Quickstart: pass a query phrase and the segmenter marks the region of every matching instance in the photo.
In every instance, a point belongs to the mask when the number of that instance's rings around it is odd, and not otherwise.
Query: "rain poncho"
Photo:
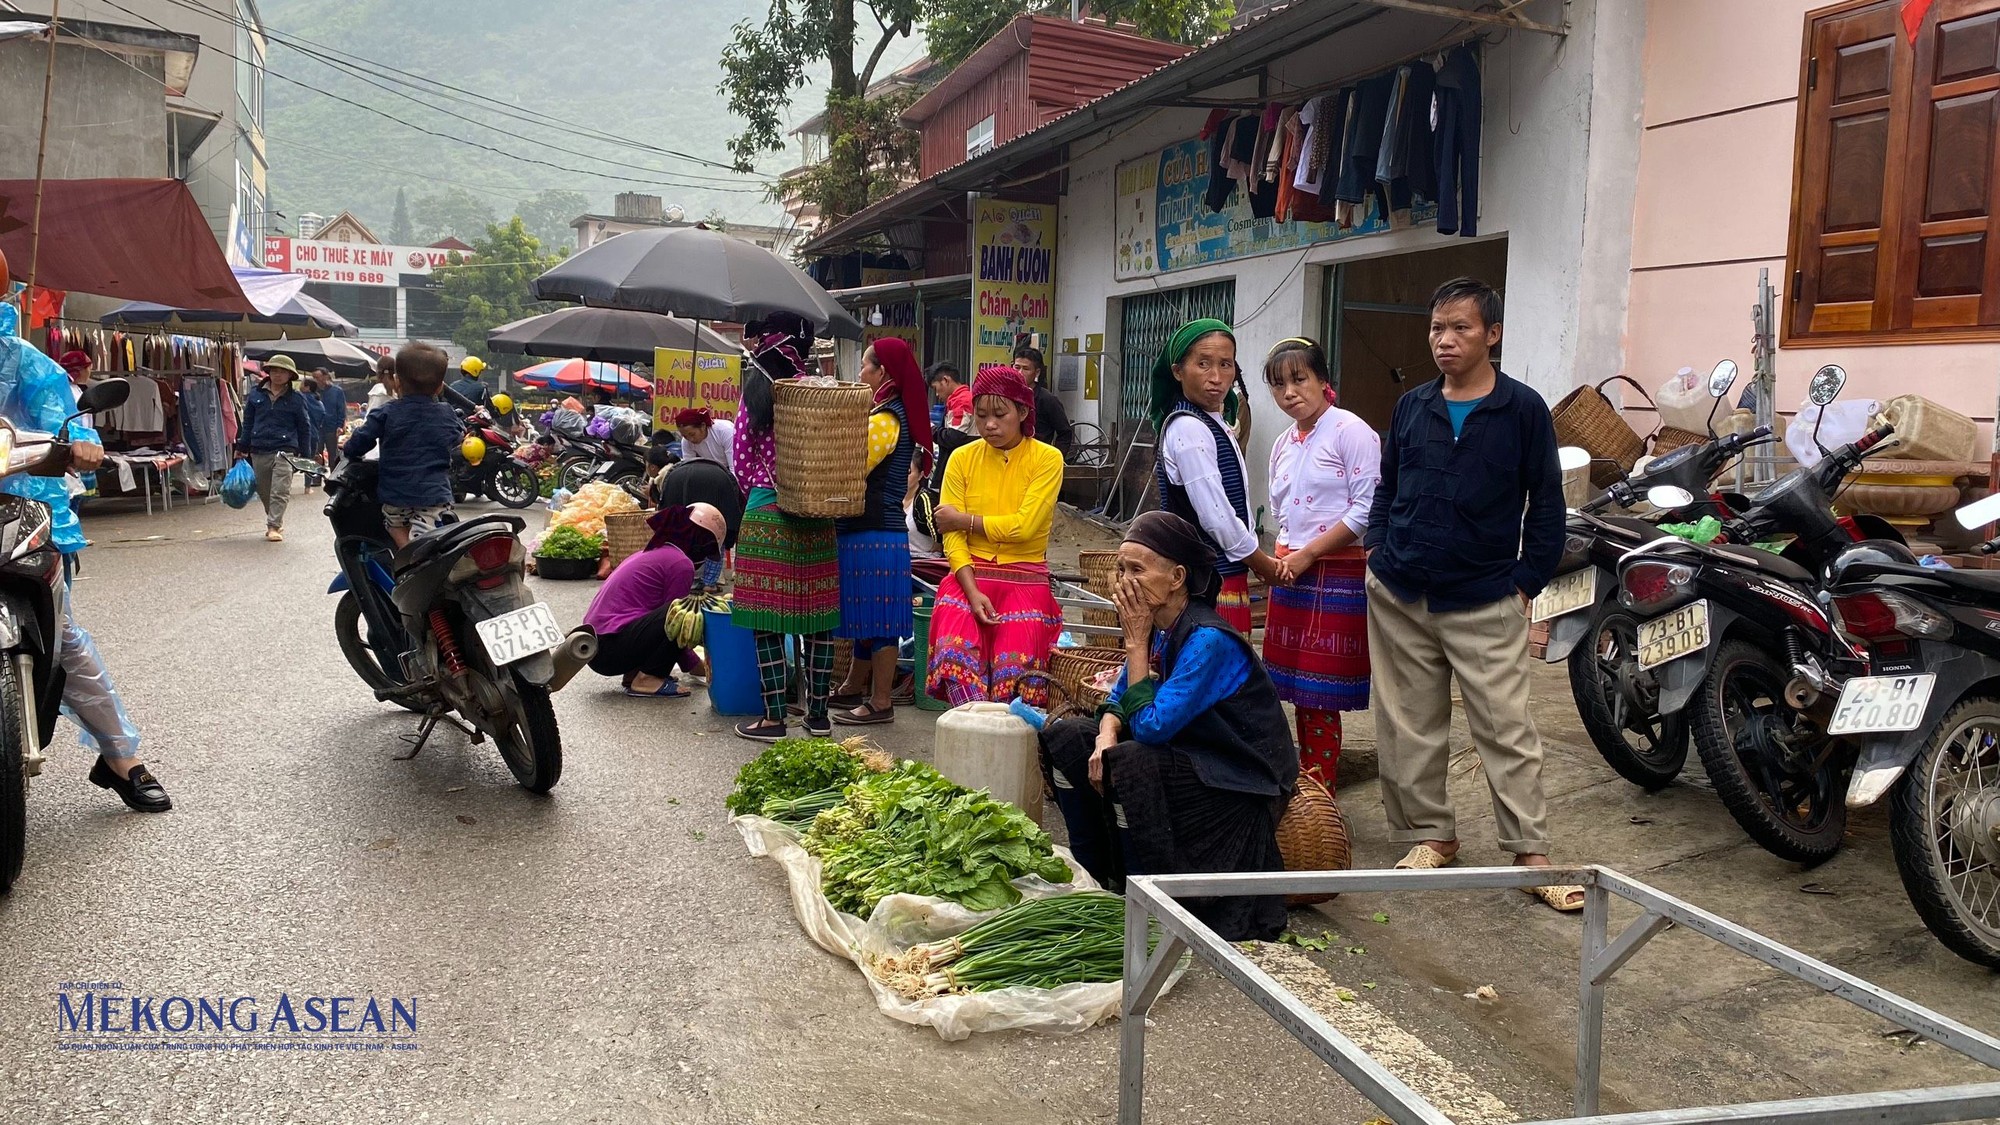
[[[18,335],[18,308],[0,304],[0,417],[26,429],[54,432],[76,411],[75,395],[68,376],[58,364]],[[48,504],[53,518],[52,541],[66,555],[80,551],[85,543],[79,519],[71,509],[69,487],[64,477],[35,477],[17,473],[0,481],[0,490]],[[70,436],[75,441],[100,442],[97,432],[80,421],[70,426]]]

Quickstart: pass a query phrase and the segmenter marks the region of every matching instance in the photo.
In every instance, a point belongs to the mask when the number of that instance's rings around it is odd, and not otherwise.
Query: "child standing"
[[[389,532],[397,548],[405,547],[412,535],[431,532],[452,510],[453,495],[450,476],[453,457],[463,441],[464,428],[457,411],[440,399],[449,359],[439,347],[415,342],[400,349],[394,362],[401,395],[372,410],[341,451],[348,458],[359,459],[380,443],[377,491]]]

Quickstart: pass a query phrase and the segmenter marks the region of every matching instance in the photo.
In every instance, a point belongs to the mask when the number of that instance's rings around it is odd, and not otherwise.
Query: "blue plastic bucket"
[[[762,702],[754,637],[750,630],[734,625],[727,610],[704,611],[705,647],[710,671],[709,698],[715,713],[729,716],[761,716],[764,712]]]

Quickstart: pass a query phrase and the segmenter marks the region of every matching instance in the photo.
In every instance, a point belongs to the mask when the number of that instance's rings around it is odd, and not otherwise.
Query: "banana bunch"
[[[696,592],[674,602],[668,607],[666,629],[669,639],[687,648],[703,643],[705,635],[705,613],[711,611],[727,611],[730,607],[729,598],[714,592]]]

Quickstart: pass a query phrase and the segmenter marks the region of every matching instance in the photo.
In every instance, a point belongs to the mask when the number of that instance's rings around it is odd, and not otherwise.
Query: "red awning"
[[[204,216],[183,183],[172,179],[84,179],[44,181],[39,259],[36,274],[36,286],[186,308],[247,313],[256,311],[243,293]],[[31,179],[0,180],[0,247],[15,280],[27,281],[35,208],[35,182]]]

